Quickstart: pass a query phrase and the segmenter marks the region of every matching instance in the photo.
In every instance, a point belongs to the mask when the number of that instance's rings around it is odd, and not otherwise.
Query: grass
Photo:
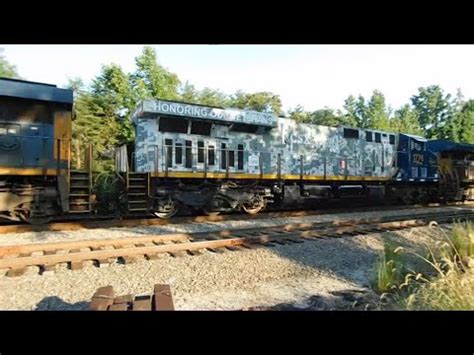
[[[114,172],[105,171],[98,174],[95,178],[95,187],[94,192],[97,198],[98,206],[99,211],[104,212],[108,212],[112,211],[117,210],[118,206],[118,202],[117,197],[119,190],[119,184],[116,176]]]
[[[433,310],[474,310],[474,270],[470,267],[474,253],[474,224],[470,222],[454,223],[452,230],[448,233],[443,233],[445,239],[435,241],[424,250],[420,252],[407,251],[392,242],[387,242],[375,268],[376,272],[372,285],[373,289],[382,296],[379,308],[384,309]],[[414,264],[413,259],[418,260]]]

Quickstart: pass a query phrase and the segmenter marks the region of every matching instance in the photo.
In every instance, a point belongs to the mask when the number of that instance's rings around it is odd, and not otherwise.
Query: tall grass
[[[403,282],[405,270],[405,265],[400,252],[404,249],[392,242],[386,242],[383,251],[380,255],[376,268],[376,276],[372,284],[372,288],[379,293],[386,293],[395,290]]]
[[[373,285],[374,290],[385,296],[390,293],[389,302],[381,304],[381,308],[441,310],[469,310],[474,309],[474,270],[470,267],[474,253],[474,224],[470,222],[454,223],[452,230],[448,233],[443,233],[444,239],[436,241],[421,252],[410,252],[392,243],[385,245],[384,250],[376,266],[377,273]],[[408,256],[417,259],[419,263],[412,263],[410,268],[407,264]],[[406,257],[402,257],[403,253]]]
[[[115,173],[113,172],[106,171],[100,173],[95,177],[94,192],[97,198],[97,202],[98,210],[104,213],[116,212],[119,207],[119,200],[118,198],[120,190],[120,183]]]

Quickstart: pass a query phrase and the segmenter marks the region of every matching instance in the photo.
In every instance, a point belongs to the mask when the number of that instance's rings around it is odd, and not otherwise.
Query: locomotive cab
[[[67,210],[67,188],[69,157],[73,95],[71,90],[60,89],[53,85],[20,80],[0,78],[0,217],[12,220],[43,221],[51,216]]]

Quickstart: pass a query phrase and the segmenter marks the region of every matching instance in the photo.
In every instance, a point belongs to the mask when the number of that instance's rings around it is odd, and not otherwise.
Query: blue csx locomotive
[[[241,210],[251,214],[259,212],[269,204],[280,205],[299,203],[324,206],[324,199],[359,197],[375,198],[406,203],[474,199],[474,146],[439,140],[428,140],[417,136],[348,127],[330,127],[300,123],[274,114],[228,108],[222,108],[162,100],[149,100],[139,103],[132,117],[137,132],[134,147],[116,147],[116,175],[122,189],[117,197],[120,213],[147,215],[169,218],[181,209],[216,214],[224,211]],[[91,148],[87,149],[88,154],[82,169],[75,169],[71,163],[71,149],[78,146],[72,140],[73,92],[47,84],[0,78],[0,217],[14,221],[23,220],[32,223],[43,223],[56,216],[91,216],[97,213]]]

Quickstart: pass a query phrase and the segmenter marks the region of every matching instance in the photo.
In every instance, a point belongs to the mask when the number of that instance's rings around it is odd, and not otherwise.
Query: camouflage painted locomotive
[[[290,119],[260,112],[212,107],[160,100],[141,102],[132,116],[137,130],[134,148],[118,147],[116,153],[117,180],[123,182],[123,189],[116,197],[124,208],[120,214],[153,214],[159,217],[171,217],[181,210],[202,211],[209,214],[238,210],[252,214],[257,213],[270,204],[283,206],[304,203],[311,206],[324,205],[324,199],[358,197],[400,201],[404,203],[474,199],[474,146],[444,141],[428,141],[421,137],[347,127],[330,127],[298,123]],[[88,149],[82,170],[74,170],[71,163],[71,149],[73,110],[73,92],[53,85],[0,78],[0,218],[42,224],[52,218],[76,215],[82,218],[98,214],[93,192],[92,149]]]
[[[409,203],[466,198],[466,190],[458,186],[446,187],[446,174],[440,173],[438,168],[441,148],[434,151],[429,150],[429,141],[421,137],[347,127],[330,127],[301,123],[269,113],[212,107],[161,100],[149,100],[141,103],[133,114],[137,134],[132,161],[134,172],[128,184],[128,211],[149,211],[160,217],[170,217],[183,207],[208,213],[236,210],[242,210],[251,214],[258,213],[270,203],[283,205],[304,202],[314,205],[327,198],[362,197],[393,200]],[[118,158],[120,171],[128,172],[125,150],[122,146]]]

